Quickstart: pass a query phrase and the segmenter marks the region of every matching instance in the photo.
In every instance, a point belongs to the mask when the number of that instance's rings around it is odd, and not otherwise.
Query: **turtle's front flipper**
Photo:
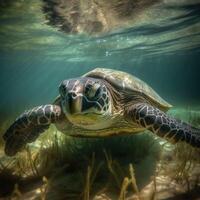
[[[20,115],[8,129],[4,135],[3,134],[3,138],[5,141],[5,153],[10,156],[13,156],[20,150],[24,147],[26,143],[30,143],[36,140],[36,139],[39,135],[41,133],[48,128],[50,124],[56,122],[56,120],[58,120],[61,115],[61,108],[57,105],[42,105],[44,106],[39,106],[27,111],[26,111]]]
[[[138,125],[147,129],[161,137],[168,139],[168,140],[173,142],[184,141],[188,143],[194,147],[200,148],[200,129],[195,128],[188,124],[180,120],[174,119],[158,109],[150,105],[140,103],[142,104],[137,104],[132,106],[131,108],[127,109],[126,114],[127,120],[138,124]]]

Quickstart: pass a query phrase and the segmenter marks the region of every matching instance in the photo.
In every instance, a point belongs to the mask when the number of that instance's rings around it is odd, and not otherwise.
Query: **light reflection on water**
[[[20,110],[24,107],[51,102],[58,93],[57,90],[58,84],[64,79],[79,76],[97,66],[101,66],[123,70],[134,74],[148,83],[160,94],[171,103],[176,104],[193,105],[194,102],[199,104],[200,96],[198,89],[198,77],[200,34],[200,2],[196,1],[192,1],[188,5],[184,0],[182,5],[173,0],[157,4],[143,12],[135,21],[134,25],[123,29],[122,28],[100,36],[74,35],[68,35],[51,27],[46,24],[46,20],[41,11],[41,3],[39,0],[23,1],[18,0],[12,7],[4,9],[0,16],[0,58],[1,62],[0,87],[2,95],[0,102],[0,110],[5,111]]]

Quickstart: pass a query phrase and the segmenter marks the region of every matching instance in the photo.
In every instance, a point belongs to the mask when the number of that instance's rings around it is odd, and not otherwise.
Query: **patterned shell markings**
[[[131,93],[130,94],[135,91],[141,93],[147,97],[148,99],[162,110],[166,111],[170,108],[173,107],[163,99],[149,86],[146,83],[132,75],[128,74],[128,73],[116,70],[104,68],[97,68],[89,72],[82,76],[89,77],[98,78],[103,79],[107,81],[113,86],[127,91]]]

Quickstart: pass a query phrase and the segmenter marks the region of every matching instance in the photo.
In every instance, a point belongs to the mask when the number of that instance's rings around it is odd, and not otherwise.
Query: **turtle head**
[[[80,126],[87,129],[98,129],[105,128],[108,124],[108,119],[111,115],[112,110],[111,101],[111,95],[104,82],[100,79],[91,78],[87,77],[83,77],[83,78],[64,80],[61,84],[59,88],[61,99],[62,108],[64,113],[71,123],[75,125]]]

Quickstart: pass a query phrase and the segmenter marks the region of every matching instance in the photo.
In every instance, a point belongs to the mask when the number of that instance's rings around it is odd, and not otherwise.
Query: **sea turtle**
[[[100,68],[96,68],[81,77],[65,80],[60,84],[59,89],[60,94],[56,99],[53,104],[39,106],[22,113],[7,130],[3,137],[5,141],[5,153],[10,156],[14,155],[25,146],[26,143],[30,143],[36,140],[40,133],[47,129],[51,123],[55,124],[58,130],[71,136],[80,137],[103,137],[107,136],[137,133],[147,129],[161,137],[168,139],[173,142],[184,141],[195,147],[200,147],[200,130],[186,123],[169,116],[165,113],[172,106],[165,101],[149,86],[144,82],[130,74],[112,69]]]

